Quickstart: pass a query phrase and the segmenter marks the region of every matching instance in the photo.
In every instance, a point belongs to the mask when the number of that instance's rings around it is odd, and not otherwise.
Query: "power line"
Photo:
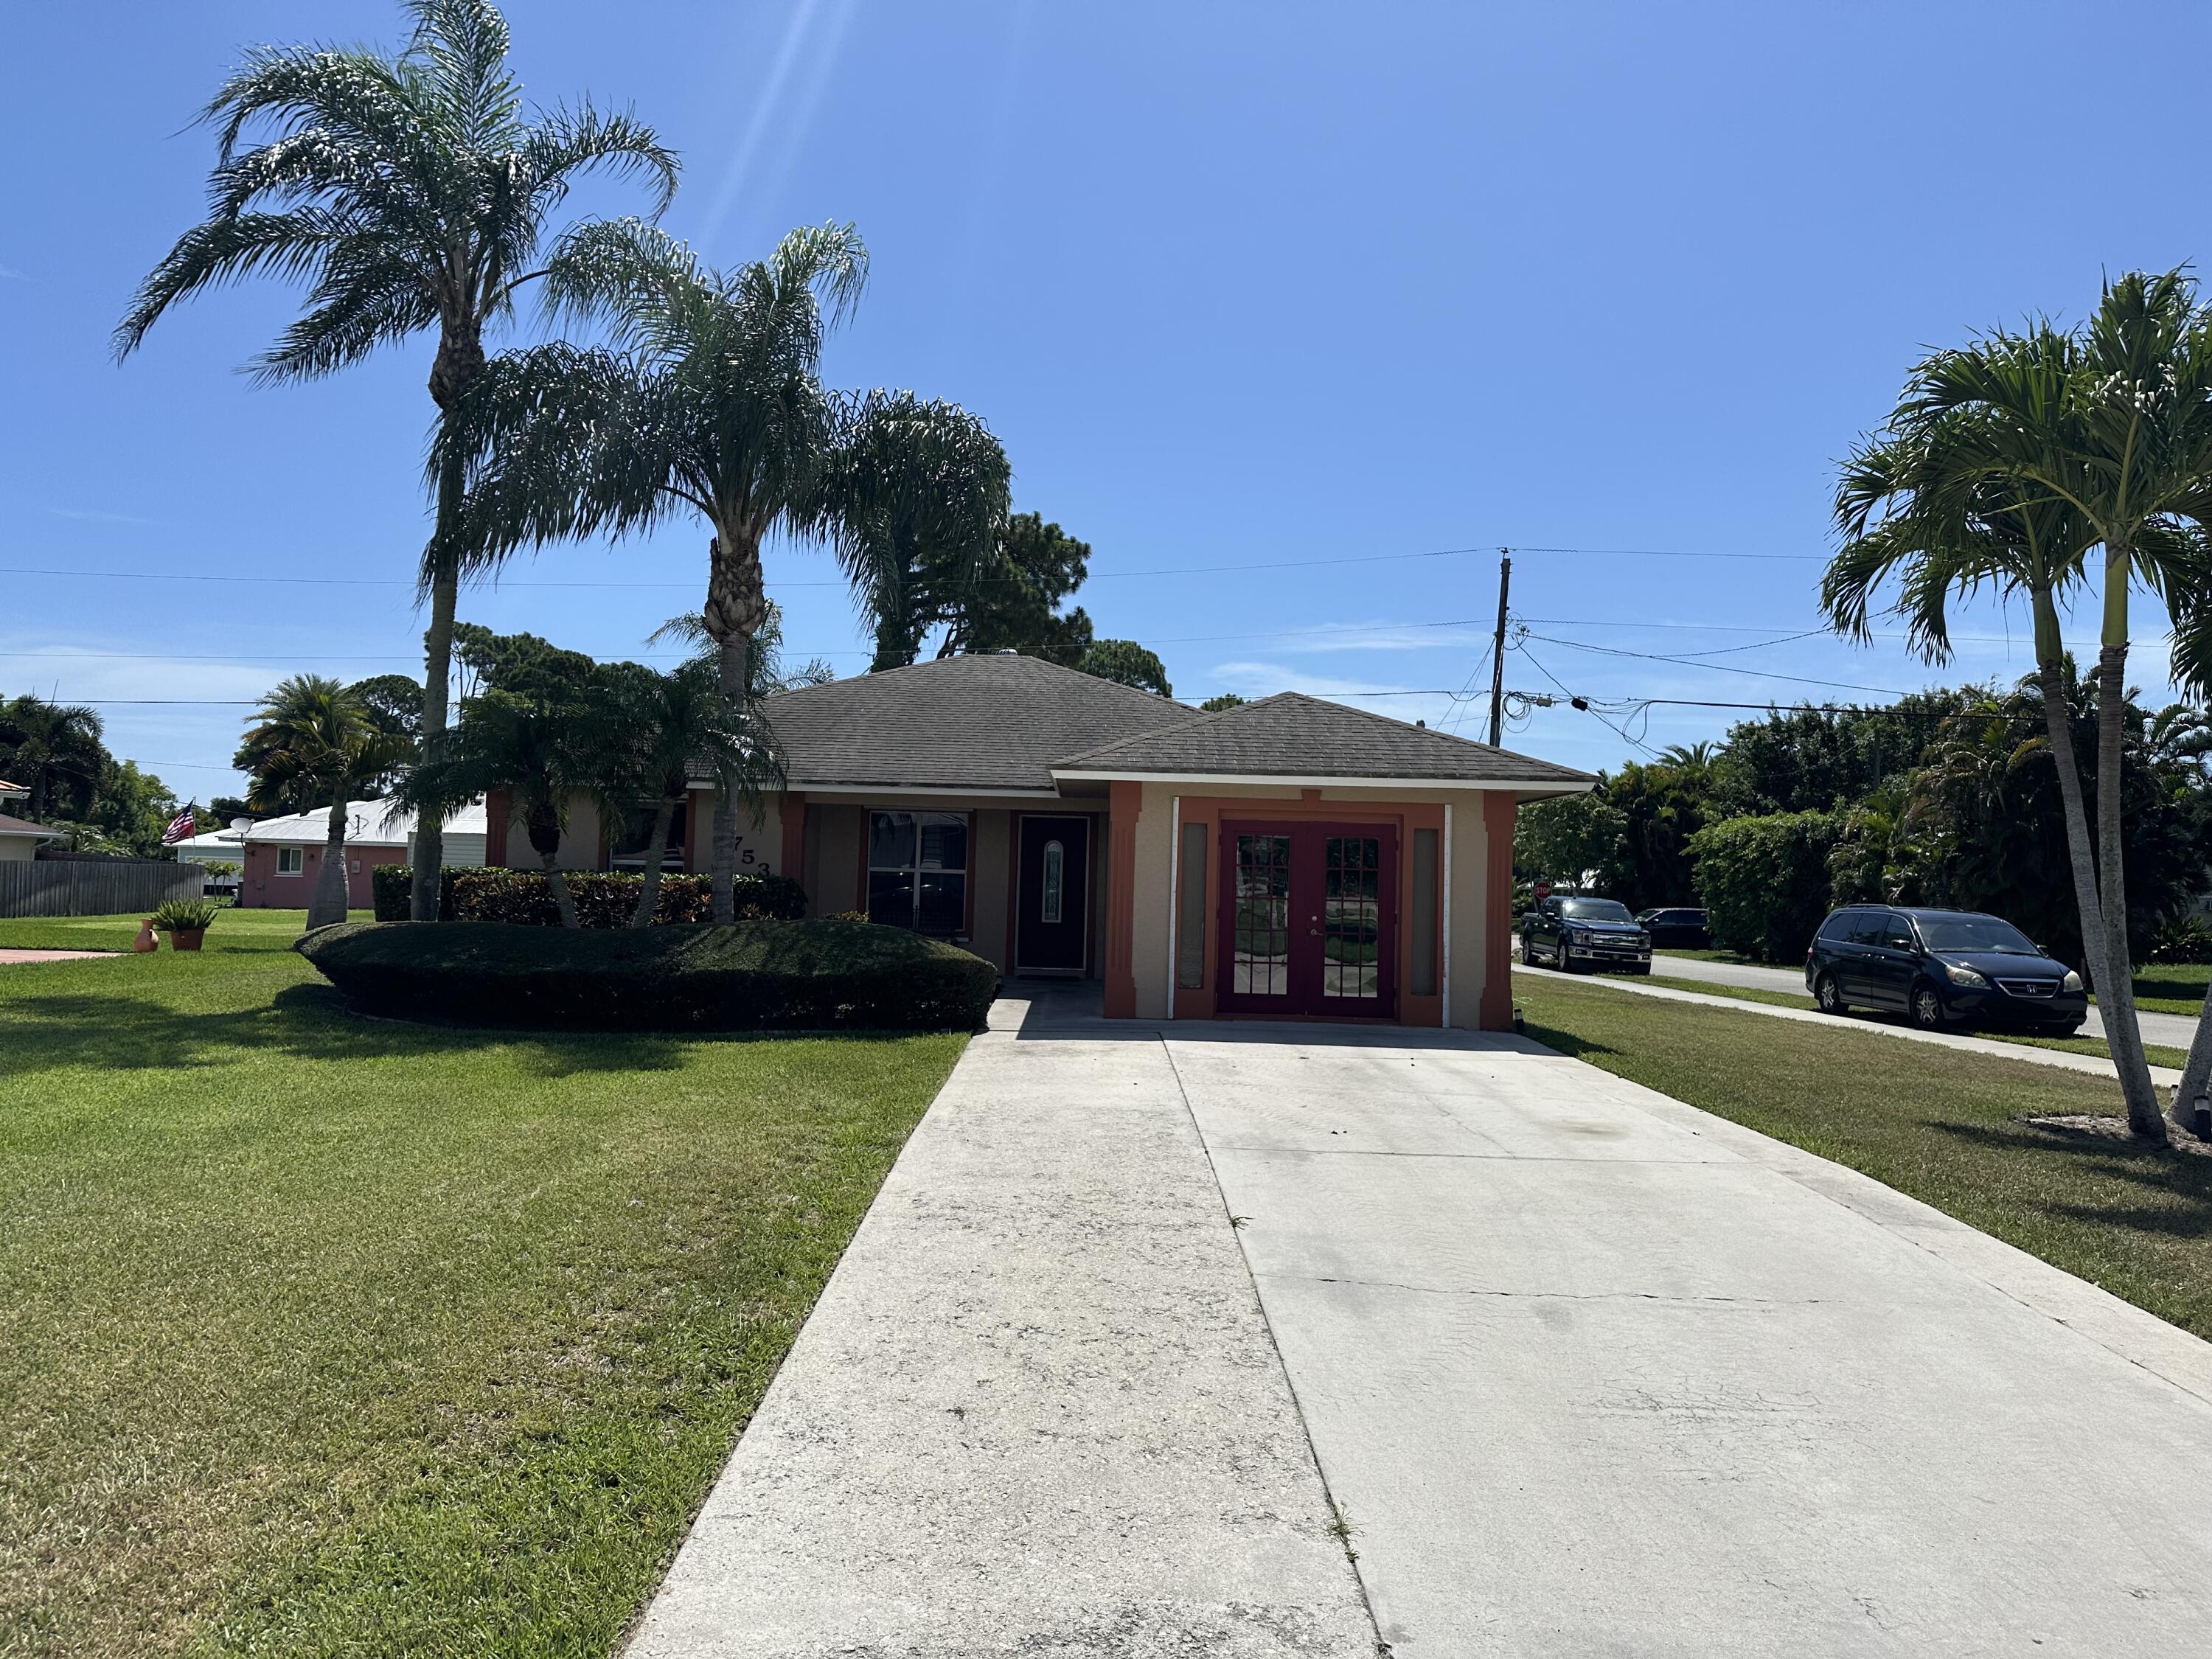
[[[1885,688],[1709,663],[1682,656],[1638,652],[1593,645],[1548,636],[1524,633],[1523,636],[1589,653],[1662,662],[1717,672],[1808,684],[1863,690],[1892,696],[1905,696],[1912,694],[1893,688]]]

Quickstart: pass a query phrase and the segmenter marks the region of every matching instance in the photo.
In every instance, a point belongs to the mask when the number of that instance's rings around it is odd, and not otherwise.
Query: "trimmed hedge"
[[[447,867],[441,872],[440,919],[551,927],[560,925],[547,878],[542,872],[471,867]],[[642,874],[578,871],[565,872],[581,924],[587,928],[628,927],[643,883]],[[788,877],[740,874],[733,881],[738,920],[799,920],[805,915],[806,899],[801,884]],[[705,922],[711,918],[711,877],[678,872],[663,874],[656,907],[655,924]],[[404,866],[378,866],[373,876],[377,921],[408,921],[411,872]]]
[[[347,996],[374,1012],[475,1024],[574,1029],[721,1031],[765,1030],[980,1030],[996,991],[997,969],[979,957],[900,928],[817,920],[659,927],[640,930],[550,930],[461,921],[450,924],[345,923],[304,934],[295,948]]]

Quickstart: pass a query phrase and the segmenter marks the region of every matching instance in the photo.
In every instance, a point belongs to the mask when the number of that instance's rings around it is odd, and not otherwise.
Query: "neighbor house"
[[[854,912],[953,940],[1012,973],[1097,978],[1109,1018],[1288,1017],[1499,1029],[1510,1024],[1511,831],[1520,800],[1587,791],[1589,774],[1292,692],[1212,714],[1026,656],[956,656],[783,693],[768,700],[768,719],[783,751],[789,787],[761,822],[742,826],[740,869],[796,877],[815,915]],[[581,799],[572,811],[560,857],[567,868],[603,868],[636,862],[647,811],[611,825]],[[492,864],[537,867],[521,826],[496,793],[489,800]],[[702,781],[679,827],[683,868],[705,868],[713,795]]]
[[[64,838],[64,832],[0,811],[0,862],[29,861],[33,860],[40,843]]]
[[[243,869],[238,902],[242,908],[307,908],[320,870],[328,834],[329,808],[259,821],[242,831]],[[345,846],[349,907],[367,909],[374,905],[373,871],[377,866],[408,863],[415,814],[384,799],[348,802]],[[446,819],[443,854],[446,865],[472,866],[484,864],[484,807],[478,803],[458,810]]]

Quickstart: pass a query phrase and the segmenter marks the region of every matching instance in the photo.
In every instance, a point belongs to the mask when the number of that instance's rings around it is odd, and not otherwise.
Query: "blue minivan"
[[[1995,915],[1947,909],[1862,905],[1835,909],[1824,921],[1808,951],[1805,982],[1820,1009],[1838,1015],[1856,1007],[1903,1012],[1923,1030],[1975,1023],[2027,1026],[2053,1035],[2072,1034],[2087,1018],[2087,996],[2080,975],[2047,954],[2013,925]]]

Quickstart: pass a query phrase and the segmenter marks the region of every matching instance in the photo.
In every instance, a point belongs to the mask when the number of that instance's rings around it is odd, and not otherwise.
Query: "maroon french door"
[[[1221,825],[1218,1006],[1223,1012],[1329,1018],[1395,1018],[1396,839],[1394,825],[1358,823],[1225,822]]]

